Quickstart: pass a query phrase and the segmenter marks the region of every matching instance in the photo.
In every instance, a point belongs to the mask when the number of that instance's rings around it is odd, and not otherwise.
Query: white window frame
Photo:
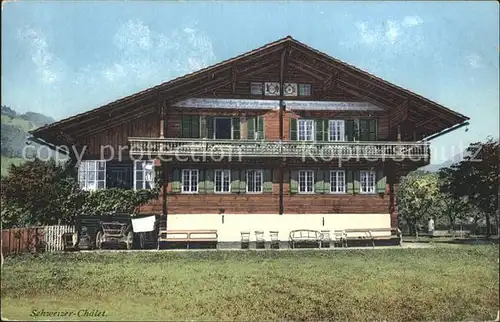
[[[376,192],[376,171],[362,170],[360,172],[360,179],[359,177],[360,183],[360,193],[363,194],[375,194]],[[369,185],[371,177],[373,179],[373,183],[370,187]]]
[[[230,193],[231,191],[231,173],[230,169],[218,169],[214,171],[214,193]],[[219,173],[221,176],[221,189],[219,192],[217,189],[217,177]],[[228,181],[227,190],[228,191],[224,190],[224,180],[226,177]],[[225,173],[227,173],[227,176],[224,176]]]
[[[301,119],[297,120],[297,140],[300,141],[314,141],[315,139],[315,121],[312,119]],[[308,138],[307,131],[309,127],[307,126],[310,125],[311,134],[310,132],[310,138]],[[301,130],[303,130],[302,133],[302,138],[301,135]],[[300,124],[305,124],[303,125],[302,125],[302,129]]]
[[[106,189],[106,161],[102,160],[84,160],[80,162],[78,169],[78,180],[81,190],[91,190]],[[92,172],[94,174],[94,178],[90,180],[89,176]],[[99,168],[98,165],[100,162],[103,168]],[[102,179],[99,179],[100,172],[102,175]],[[99,183],[103,183],[101,187],[99,187]]]
[[[343,120],[329,120],[328,129],[329,142],[330,141],[345,141],[345,121]]]
[[[312,88],[311,84],[298,84],[298,96],[311,96],[312,94]]]
[[[299,194],[314,194],[315,192],[315,181],[314,170],[299,170],[298,173],[298,190]],[[301,191],[301,181],[302,177],[303,177],[305,181],[304,183],[305,191]],[[307,190],[309,190],[307,185],[308,179],[308,177],[311,177],[311,187],[310,191]]]
[[[155,188],[155,169],[154,171],[155,164],[155,160],[134,160],[133,179],[133,190],[149,190]],[[138,172],[142,172],[142,180],[140,180],[142,188],[137,188],[137,181],[138,183],[137,174]],[[142,165],[141,169],[137,171],[137,166],[140,162]],[[149,188],[146,187],[146,183],[149,183]]]
[[[246,171],[246,192],[250,194],[256,194],[263,193],[263,170],[261,169],[250,169]],[[256,191],[258,190],[256,189],[258,181],[256,180],[252,183],[250,182],[249,177],[249,173],[253,171],[256,173],[255,174],[254,178],[256,178],[258,173],[260,176],[260,191]],[[254,191],[250,191],[250,187],[251,185]]]
[[[199,192],[199,170],[197,169],[182,169],[181,174],[181,192],[183,193],[190,194],[194,194]],[[186,172],[188,174],[189,188],[188,190],[184,189],[186,188],[185,183],[185,177]],[[196,186],[194,186],[192,181],[195,173],[196,177]]]
[[[346,174],[345,170],[331,170],[329,175],[330,177],[330,182],[329,180],[330,186],[330,190],[329,188],[330,193],[335,194],[342,194],[346,193]],[[332,182],[336,183],[336,190],[335,192],[332,186]],[[341,174],[341,176],[338,175]]]
[[[262,97],[264,90],[264,84],[262,83],[256,82],[252,82],[250,85],[250,94],[253,95],[261,95]],[[259,86],[260,88],[260,93],[254,92],[254,87],[256,87]]]

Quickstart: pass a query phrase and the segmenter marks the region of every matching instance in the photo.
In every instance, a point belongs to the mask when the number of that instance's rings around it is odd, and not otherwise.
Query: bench
[[[318,231],[314,230],[303,229],[299,230],[294,230],[290,232],[289,237],[289,241],[291,249],[295,248],[296,244],[299,243],[312,243],[316,245],[320,248],[321,248],[321,243],[323,238],[322,234]]]
[[[159,232],[158,243],[158,250],[161,242],[168,242],[175,243],[177,242],[186,243],[189,250],[190,244],[194,243],[207,242],[214,242],[217,247],[218,235],[217,230],[162,230]]]
[[[398,245],[401,245],[402,239],[402,234],[400,230],[396,228],[369,228],[367,229],[348,229],[344,230],[344,238],[343,236],[346,248],[348,245],[348,241],[354,241],[365,240],[370,241],[373,247],[375,246],[375,241],[390,241],[396,239],[398,240]]]

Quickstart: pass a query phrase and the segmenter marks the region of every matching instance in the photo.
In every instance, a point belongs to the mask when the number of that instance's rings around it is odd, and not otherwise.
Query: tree
[[[439,186],[441,194],[438,202],[441,212],[446,218],[451,230],[455,230],[455,225],[458,219],[465,219],[470,211],[472,211],[472,206],[468,199],[468,197],[459,193],[455,188],[454,170],[451,168],[441,168],[438,173],[439,179]]]
[[[423,224],[429,217],[429,211],[439,197],[439,190],[438,177],[436,174],[418,171],[411,173],[402,179],[398,192],[398,208],[400,218],[407,223],[411,234],[415,233],[418,239],[418,225]]]

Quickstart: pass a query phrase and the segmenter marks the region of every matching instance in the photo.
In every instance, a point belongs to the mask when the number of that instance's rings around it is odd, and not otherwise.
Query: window
[[[345,171],[343,170],[334,170],[330,171],[330,193],[344,193],[346,192],[345,187]]]
[[[300,84],[298,85],[299,91],[299,96],[311,96],[311,85],[309,84]]]
[[[198,115],[183,115],[182,117],[181,130],[181,134],[182,138],[199,138],[200,136],[200,116]]]
[[[298,120],[298,140],[305,141],[313,141],[314,135],[314,121],[312,120]]]
[[[247,192],[250,193],[261,193],[264,191],[262,190],[263,184],[263,171],[261,170],[248,170],[247,173]]]
[[[182,171],[182,193],[196,193],[198,192],[199,172],[198,170],[185,169],[183,170]]]
[[[376,189],[376,183],[375,178],[376,176],[374,171],[360,171],[360,192],[363,193],[375,193]]]
[[[92,160],[90,161],[81,161],[79,166],[78,173],[78,179],[81,189],[85,190],[89,190],[104,189],[106,186],[106,161],[101,161]]]
[[[262,95],[263,93],[263,84],[261,83],[251,83],[251,94],[254,95]]]
[[[224,170],[215,170],[215,183],[214,188],[216,193],[226,193],[230,192],[230,170],[226,169]]]
[[[314,193],[314,172],[311,170],[303,170],[299,171],[299,193]]]
[[[134,163],[134,190],[146,189],[150,189],[154,188],[155,181],[154,164],[154,160],[141,161],[143,160],[136,160]]]
[[[344,120],[330,120],[329,123],[329,141],[344,141],[345,127]]]
[[[377,139],[377,119],[359,119],[358,124],[359,122],[359,135],[360,141],[376,141]]]

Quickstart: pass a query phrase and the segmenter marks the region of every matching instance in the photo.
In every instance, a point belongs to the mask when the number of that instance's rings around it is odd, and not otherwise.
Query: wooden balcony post
[[[400,125],[397,125],[397,141],[400,142],[401,140],[401,132]]]

